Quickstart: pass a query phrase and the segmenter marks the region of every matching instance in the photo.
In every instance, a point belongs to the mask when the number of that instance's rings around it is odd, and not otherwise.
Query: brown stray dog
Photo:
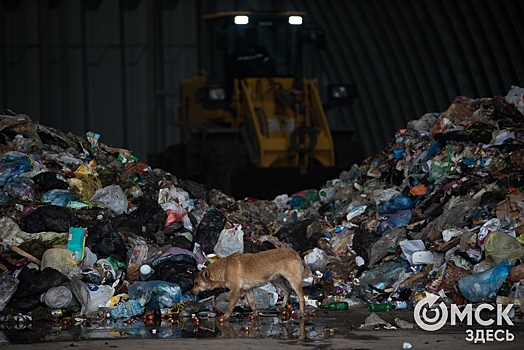
[[[300,309],[299,318],[304,316],[305,303],[302,288],[302,278],[306,277],[310,272],[309,268],[305,265],[297,252],[290,249],[278,248],[254,254],[247,254],[235,253],[216,261],[200,271],[195,278],[193,287],[191,291],[195,295],[201,292],[218,288],[230,288],[230,298],[227,310],[223,318],[226,319],[230,317],[243,289],[249,305],[257,318],[258,314],[254,301],[253,289],[264,285],[269,282],[284,291],[283,306],[287,304],[291,290],[286,283],[286,279],[298,296]]]

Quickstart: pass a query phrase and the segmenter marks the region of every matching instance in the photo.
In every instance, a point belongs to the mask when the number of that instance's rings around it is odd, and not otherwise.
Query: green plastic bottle
[[[393,306],[389,303],[381,303],[379,304],[370,304],[368,307],[369,311],[374,312],[378,312],[387,311],[387,312],[393,309]]]
[[[324,309],[329,309],[333,311],[338,310],[344,310],[348,309],[348,304],[345,302],[331,302],[331,303],[323,305],[321,305],[321,308]]]

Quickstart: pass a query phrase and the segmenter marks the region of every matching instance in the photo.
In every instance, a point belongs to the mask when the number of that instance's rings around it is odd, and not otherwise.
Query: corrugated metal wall
[[[512,85],[524,85],[524,2],[516,0],[294,0],[270,1],[208,0],[0,0],[0,108],[28,114],[35,120],[62,130],[82,134],[90,130],[102,134],[101,141],[130,149],[143,160],[149,152],[156,152],[179,140],[178,130],[173,120],[173,109],[178,100],[179,82],[198,68],[198,17],[204,13],[244,9],[303,10],[327,31],[327,47],[320,57],[327,74],[321,78],[324,83],[350,82],[357,85],[359,97],[352,107],[329,112],[329,119],[334,127],[354,127],[367,155],[379,152],[389,141],[394,132],[425,113],[444,111],[455,96],[486,97],[506,93]]]
[[[367,154],[373,154],[382,150],[396,130],[405,126],[409,120],[415,119],[428,112],[440,112],[446,109],[457,94],[474,98],[489,97],[499,94],[505,95],[512,85],[524,85],[524,2],[516,0],[410,0],[384,1],[354,0],[350,1],[336,0],[326,1],[298,0],[293,2],[311,15],[327,30],[328,44],[322,59],[332,83],[347,80],[357,84],[359,96],[352,108],[346,112],[345,122],[355,125]]]

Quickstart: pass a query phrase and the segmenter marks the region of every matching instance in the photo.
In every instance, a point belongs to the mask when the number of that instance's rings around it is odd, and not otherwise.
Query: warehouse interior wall
[[[201,16],[212,12],[253,9],[262,10],[302,10],[325,30],[328,45],[318,60],[326,73],[319,77],[321,83],[354,83],[359,95],[352,106],[329,111],[328,118],[333,128],[353,128],[365,153],[369,156],[381,151],[397,130],[426,113],[444,111],[458,94],[476,98],[505,95],[511,85],[524,86],[524,2],[516,0],[334,0],[327,1],[309,0],[253,1],[216,0],[0,0],[0,109],[23,113],[42,124],[77,134],[93,131],[101,134],[100,141],[118,147],[128,148],[144,162],[149,153],[161,151],[180,140],[180,133],[173,119],[173,110],[179,99],[179,82],[198,69],[198,50]]]

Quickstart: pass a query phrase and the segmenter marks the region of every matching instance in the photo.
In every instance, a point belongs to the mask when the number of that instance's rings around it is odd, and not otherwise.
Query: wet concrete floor
[[[467,330],[495,330],[495,327],[455,325],[446,324],[442,329],[432,332],[421,329],[414,322],[413,310],[399,310],[377,313],[384,321],[389,322],[392,326],[373,326],[366,329],[359,328],[370,314],[366,307],[348,310],[328,312],[317,310],[314,316],[308,316],[303,323],[294,319],[283,320],[280,314],[268,312],[257,319],[252,319],[247,315],[233,318],[229,321],[219,322],[218,318],[200,319],[197,324],[192,318],[175,319],[171,322],[167,320],[143,320],[138,318],[131,321],[106,319],[95,322],[82,322],[75,325],[75,320],[66,326],[59,323],[1,324],[0,342],[5,348],[20,349],[48,348],[52,349],[65,348],[92,349],[123,348],[127,350],[140,349],[187,349],[191,348],[216,349],[217,347],[229,349],[271,349],[284,347],[294,349],[401,349],[405,348],[420,349],[475,349],[489,347],[499,349],[521,349],[524,344],[524,323],[516,318],[513,326],[499,327],[514,334],[514,341],[500,341],[492,340],[485,343],[475,343],[467,340]],[[395,326],[397,318],[412,324],[413,329],[403,329]]]

